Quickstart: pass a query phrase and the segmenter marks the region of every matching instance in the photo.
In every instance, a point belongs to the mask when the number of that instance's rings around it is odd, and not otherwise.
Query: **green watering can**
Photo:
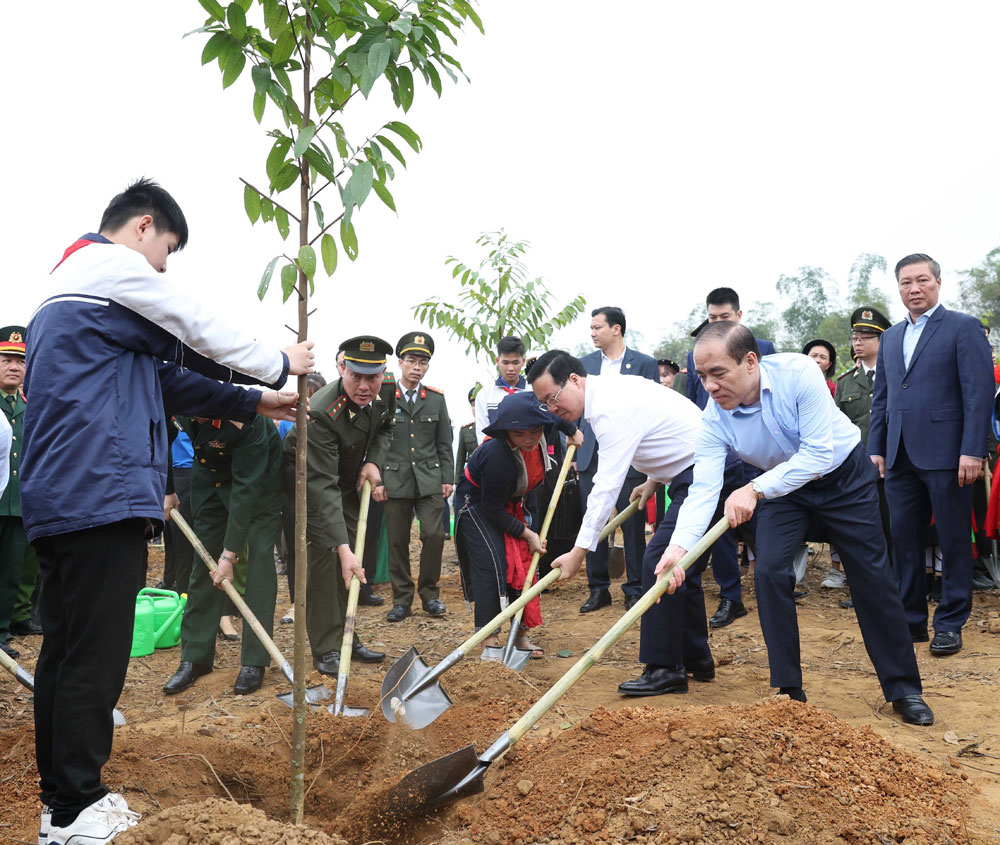
[[[154,626],[155,608],[153,598],[139,595],[136,600],[135,617],[131,652],[129,657],[139,657],[152,654],[155,648],[155,630]]]
[[[181,616],[187,600],[187,594],[179,594],[175,591],[152,588],[145,588],[139,591],[138,596],[150,596],[154,603],[154,614],[155,648],[161,649],[174,647],[180,643]]]

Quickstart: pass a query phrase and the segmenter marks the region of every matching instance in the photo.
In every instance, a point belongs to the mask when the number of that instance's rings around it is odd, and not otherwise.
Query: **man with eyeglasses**
[[[694,445],[701,428],[701,411],[685,397],[648,379],[588,374],[580,360],[556,349],[541,356],[529,372],[528,381],[544,409],[567,421],[584,420],[596,439],[601,457],[574,548],[554,560],[552,566],[561,568],[563,580],[574,575],[597,543],[599,534],[608,519],[631,467],[647,476],[646,481],[626,494],[626,498],[639,498],[642,507],[658,486],[667,485],[671,503],[645,550],[642,560],[641,589],[647,591],[655,581],[655,567],[670,540],[678,511],[693,480]],[[646,665],[641,677],[621,684],[618,691],[631,697],[688,692],[688,674],[698,681],[711,681],[716,673],[709,643],[701,575],[708,561],[708,553],[694,564],[683,591],[665,598],[642,616],[639,658]],[[734,457],[726,463],[723,497],[743,483],[742,464]],[[721,517],[721,497],[717,513]]]
[[[416,589],[425,611],[432,617],[442,616],[447,610],[440,598],[438,583],[440,575],[445,534],[443,526],[444,503],[453,490],[454,466],[451,427],[445,398],[441,390],[422,383],[435,348],[433,339],[426,332],[411,332],[400,338],[396,346],[400,375],[396,389],[395,434],[389,447],[384,476],[387,494],[386,521],[389,549],[389,565],[393,594],[393,606],[386,616],[389,622],[400,622],[410,615],[414,592],[409,553],[410,532],[414,511],[419,519],[421,544],[420,567]]]

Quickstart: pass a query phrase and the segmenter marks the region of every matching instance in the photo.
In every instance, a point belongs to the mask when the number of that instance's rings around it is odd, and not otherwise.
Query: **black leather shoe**
[[[915,629],[911,628],[910,630],[912,643],[920,643],[929,642],[928,632],[926,628],[920,629]]]
[[[658,695],[671,693],[684,694],[688,691],[687,675],[683,666],[664,667],[651,665],[647,665],[641,676],[634,680],[624,682],[618,686],[618,690],[621,694],[632,697]]]
[[[196,679],[211,672],[213,666],[207,666],[187,661],[181,661],[179,667],[163,688],[163,692],[167,695],[177,694],[193,685]]]
[[[353,644],[352,653],[352,660],[355,660],[366,663],[381,663],[386,657],[385,653],[372,650],[357,642]]]
[[[719,628],[727,626],[732,623],[736,619],[747,615],[747,610],[741,601],[722,598],[715,614],[710,618],[709,623],[710,627],[715,628]]]
[[[340,655],[339,651],[329,651],[321,656],[319,660],[314,661],[315,668],[322,674],[335,677],[338,673]]]
[[[364,583],[361,587],[358,601],[359,605],[370,606],[379,606],[385,604],[385,598],[375,593],[371,586]]]
[[[997,585],[990,577],[983,575],[975,575],[972,580],[973,590],[978,591],[991,590],[996,589]]]
[[[244,665],[242,666],[235,682],[233,690],[235,694],[240,695],[252,694],[261,688],[264,677],[265,669],[261,666]]]
[[[792,700],[798,701],[803,703],[807,703],[807,698],[801,687],[781,687],[779,690],[779,695],[787,695]]]
[[[893,710],[901,715],[903,721],[909,724],[921,726],[933,725],[934,717],[932,710],[924,701],[920,695],[908,695],[892,702]]]
[[[589,598],[580,608],[580,613],[588,613],[612,604],[612,599],[609,590],[602,588],[597,589],[591,589]]]
[[[12,659],[15,660],[19,657],[19,651],[15,649],[6,642],[0,642],[0,649]]]
[[[838,605],[842,608],[847,609],[853,609],[855,605],[854,606],[853,598],[847,598],[849,599],[840,600]]]
[[[956,654],[962,649],[962,637],[961,632],[936,632],[930,644],[930,654],[937,656],[947,656]]]
[[[438,599],[432,599],[423,604],[424,611],[433,617],[438,617],[443,616],[446,612],[446,608],[443,602]]]
[[[629,611],[638,601],[641,596],[633,595],[626,595],[624,598],[625,612]]]
[[[710,657],[702,661],[689,663],[685,663],[685,669],[686,673],[691,675],[695,681],[706,682],[714,680],[715,676],[715,666],[714,659]]]
[[[392,622],[400,622],[411,615],[411,611],[409,607],[400,605],[394,605],[387,615],[387,621]]]
[[[41,635],[43,632],[41,625],[30,617],[26,619],[11,623],[10,631],[11,635],[18,636],[24,636]]]

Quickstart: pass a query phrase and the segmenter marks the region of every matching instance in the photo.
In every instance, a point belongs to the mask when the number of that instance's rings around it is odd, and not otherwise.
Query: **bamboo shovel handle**
[[[280,668],[287,666],[287,662],[265,630],[239,593],[228,578],[221,582],[222,587],[261,642]],[[215,572],[218,568],[215,562],[193,530],[181,514],[177,508],[170,513],[170,518],[181,530],[211,572]]]
[[[599,536],[598,543],[605,540],[623,523],[637,512],[639,508],[639,501],[637,498],[606,524]]]
[[[510,746],[514,745],[562,696],[572,686],[579,680],[656,601],[666,590],[670,581],[664,576],[636,602],[633,608],[623,615],[578,662],[549,689],[509,730]],[[730,527],[728,519],[723,516],[675,565],[687,569],[704,554]]]
[[[458,647],[455,652],[466,653],[483,642],[495,631],[496,627],[520,612],[533,599],[558,580],[561,573],[561,569],[555,568],[530,588],[523,591],[520,596]]]
[[[341,646],[336,695],[336,702],[342,702],[344,690],[348,676],[353,645],[355,618],[361,583],[357,575],[352,575],[350,583],[344,622],[344,630]],[[371,483],[366,480],[363,485],[354,547],[354,553],[359,562],[363,559],[371,494]]]

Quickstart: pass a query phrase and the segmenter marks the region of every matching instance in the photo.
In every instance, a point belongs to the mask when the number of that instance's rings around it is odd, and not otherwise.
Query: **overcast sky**
[[[859,252],[878,252],[892,264],[910,251],[928,252],[942,262],[946,300],[960,271],[976,265],[1000,240],[996,34],[1000,29],[1000,6],[981,3],[608,3],[490,0],[479,5],[487,35],[470,28],[455,50],[472,82],[445,86],[442,99],[420,87],[407,119],[426,144],[392,184],[398,217],[372,196],[356,219],[361,254],[352,266],[343,255],[335,277],[319,281],[311,332],[327,375],[340,339],[370,331],[391,341],[416,327],[409,308],[428,295],[454,292],[445,256],[473,260],[478,232],[501,227],[534,245],[527,258],[533,275],[544,276],[560,304],[582,292],[591,306],[618,304],[650,348],[715,285],[735,286],[746,306],[775,298],[774,281],[804,265],[822,266],[843,285]],[[109,0],[88,4],[67,1],[9,8],[5,96],[6,195],[2,213],[10,263],[1,324],[25,321],[37,304],[39,284],[70,242],[96,227],[108,199],[139,174],[155,177],[180,201],[191,227],[190,245],[170,261],[170,276],[260,336],[284,345],[296,315],[274,288],[262,305],[254,295],[263,267],[282,247],[274,228],[251,227],[243,211],[240,175],[263,186],[268,139],[252,118],[250,73],[223,92],[217,65],[200,66],[205,35],[181,36],[205,22],[196,0]],[[439,331],[437,352],[426,381],[446,388],[455,422],[466,422],[465,392],[484,373]],[[358,139],[396,114],[384,90],[352,110],[345,124]],[[588,317],[557,338],[567,348],[589,339]],[[900,319],[903,312],[888,277],[884,282]],[[278,126],[277,112],[268,109],[263,128]]]

